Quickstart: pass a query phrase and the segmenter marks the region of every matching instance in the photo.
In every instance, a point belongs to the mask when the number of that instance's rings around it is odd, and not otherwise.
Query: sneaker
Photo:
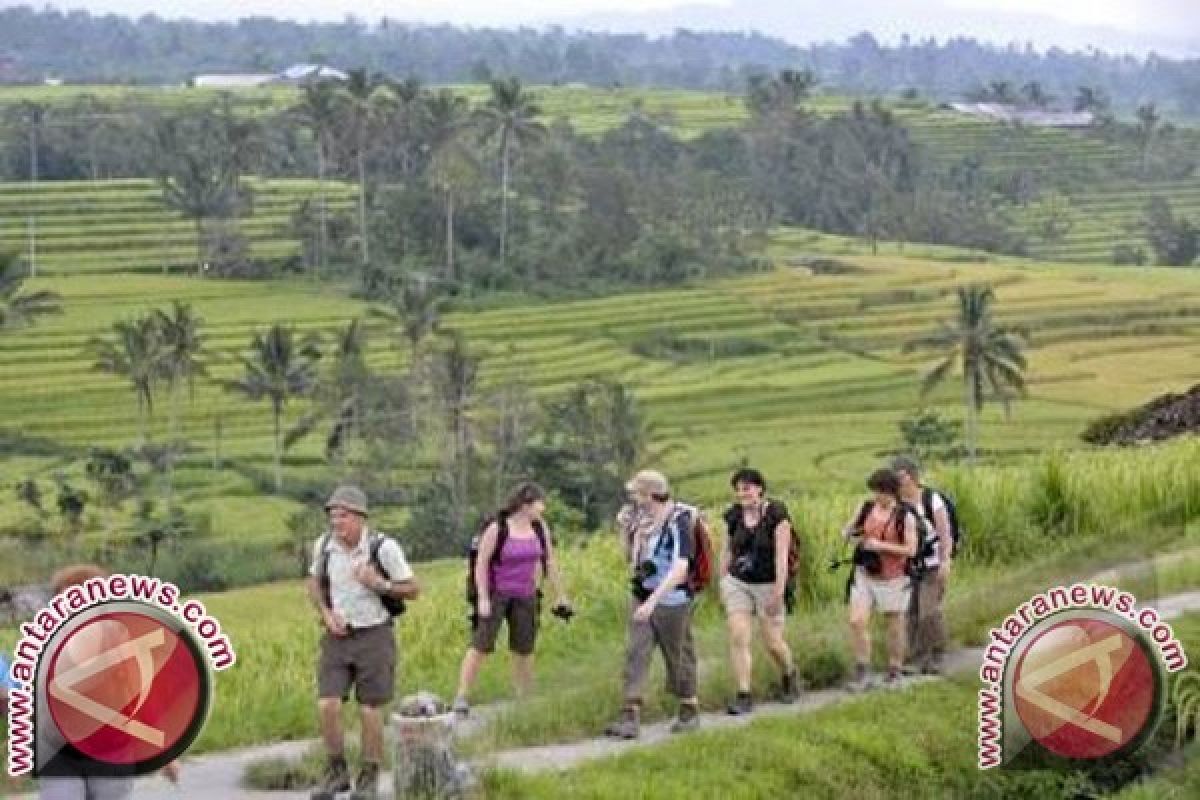
[[[465,697],[457,697],[452,704],[452,710],[459,718],[464,719],[468,717],[469,713],[469,704]]]
[[[791,704],[797,702],[799,689],[797,672],[794,668],[782,676],[778,694],[778,701],[785,704]]]
[[[752,695],[748,692],[743,692],[739,691],[736,695],[734,700],[728,704],[727,709],[728,714],[736,716],[750,714],[753,709],[753,702]]]
[[[915,676],[924,673],[924,667],[909,663],[901,666],[901,673],[906,676]]]
[[[935,658],[922,665],[920,672],[924,675],[935,676],[941,676],[945,670],[940,658]]]
[[[698,729],[700,721],[698,709],[696,704],[686,703],[680,705],[678,716],[670,728],[670,732],[674,734],[685,733],[694,731]]]
[[[622,739],[634,739],[638,737],[640,732],[639,711],[636,707],[630,707],[623,710],[619,719],[606,727],[604,735]]]
[[[902,674],[900,668],[889,668],[883,682],[884,688],[897,688],[901,683]]]
[[[351,800],[375,800],[378,795],[379,764],[372,762],[364,762],[361,766],[355,780],[354,791],[350,794]]]
[[[862,692],[870,689],[872,685],[867,667],[864,665],[857,665],[854,679],[847,683],[845,687],[848,691],[853,693]]]
[[[310,795],[311,800],[334,800],[336,794],[350,790],[351,784],[347,763],[343,756],[330,757],[326,771],[319,786]]]

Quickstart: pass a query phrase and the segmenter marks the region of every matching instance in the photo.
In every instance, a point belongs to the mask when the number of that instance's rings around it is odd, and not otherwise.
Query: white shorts
[[[861,568],[856,568],[855,576],[851,591],[850,603],[853,607],[865,605],[885,613],[908,613],[911,601],[911,579],[906,576],[890,579],[880,579],[871,577]]]
[[[727,614],[745,613],[778,623],[785,619],[785,611],[781,602],[777,615],[767,615],[766,606],[774,589],[774,583],[758,584],[750,584],[726,574],[720,581],[720,595]]]

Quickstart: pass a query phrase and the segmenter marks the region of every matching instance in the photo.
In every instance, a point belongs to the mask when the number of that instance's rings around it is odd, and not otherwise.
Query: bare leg
[[[327,753],[331,756],[342,756],[344,752],[344,739],[341,721],[341,699],[336,697],[329,698],[325,697],[318,699],[318,714],[321,732]]]
[[[514,689],[518,697],[525,697],[531,692],[534,678],[534,659],[532,654],[524,655],[513,653],[511,657],[512,661]]]
[[[870,610],[870,603],[858,603],[852,598],[850,610],[849,623],[852,648],[856,664],[861,665],[869,664],[871,651],[869,630]]]
[[[782,673],[790,673],[793,667],[793,659],[791,651],[784,634],[785,630],[785,619],[771,619],[763,618],[760,623],[767,652]]]
[[[361,706],[363,761],[379,764],[382,760],[383,750],[383,713],[381,707]]]
[[[488,655],[472,647],[465,654],[460,671],[460,677],[456,697],[465,699],[476,680],[480,669],[487,656]]]
[[[729,613],[727,620],[729,640],[729,648],[731,664],[738,692],[749,693],[751,688],[752,665],[751,640],[753,625],[753,619],[750,614],[743,612]]]
[[[887,622],[887,644],[889,668],[899,670],[904,662],[907,639],[907,619],[905,614],[899,613],[891,613],[885,615]]]

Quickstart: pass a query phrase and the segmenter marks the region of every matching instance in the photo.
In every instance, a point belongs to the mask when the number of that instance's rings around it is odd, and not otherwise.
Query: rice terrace
[[[132,797],[332,797],[346,765],[362,765],[359,796],[404,796],[407,718],[455,719],[444,762],[423,766],[462,781],[438,797],[1186,798],[1200,792],[1196,667],[1160,673],[1161,718],[1137,746],[1103,761],[1027,757],[1013,768],[979,769],[979,666],[999,624],[1032,595],[1081,582],[1113,587],[1160,611],[1181,651],[1200,659],[1200,117],[1197,51],[1147,56],[946,39],[790,44],[783,33],[596,33],[404,23],[192,22],[10,8],[1,12],[0,94],[0,647],[7,665],[34,611],[68,585],[63,566],[158,577],[200,602],[237,651],[236,664],[214,676],[211,707],[194,743],[131,782]],[[401,545],[400,561],[372,549],[366,592],[407,602],[393,623],[384,755],[376,762],[362,664],[347,669],[358,701],[330,705],[330,641],[378,626],[329,622],[344,600],[340,518],[357,516]],[[893,624],[905,614],[863,588],[862,538],[888,492],[899,498],[899,548],[909,513],[929,555],[888,550],[917,581],[940,576],[946,640],[931,668],[898,664]],[[508,606],[505,640],[480,639],[478,583],[506,579],[499,556],[537,531],[536,662],[519,645],[518,612]],[[770,574],[737,589],[743,516],[756,487],[785,517],[769,538]],[[686,646],[654,621],[649,672],[636,660],[639,602],[662,614],[674,592],[686,595]],[[890,482],[916,469],[953,507],[921,515]],[[54,781],[5,775],[0,795],[52,797]],[[884,619],[865,646],[847,613],[866,597]],[[786,574],[785,657],[770,639],[774,597]],[[654,560],[683,507],[676,559]],[[347,729],[344,754],[330,747],[332,718]],[[694,697],[671,652],[692,660]],[[655,532],[637,531],[637,515],[658,513]]]

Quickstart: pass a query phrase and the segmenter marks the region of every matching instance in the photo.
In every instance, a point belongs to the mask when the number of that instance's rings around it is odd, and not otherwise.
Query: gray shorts
[[[908,614],[911,603],[911,579],[907,576],[890,579],[874,578],[866,574],[862,568],[857,568],[851,592],[850,602],[852,607],[864,605],[886,614]]]
[[[396,658],[395,634],[391,622],[372,627],[355,630],[344,637],[335,637],[327,631],[321,641],[318,675],[318,695],[323,698],[340,697],[344,702],[353,686],[358,704],[375,707],[385,705],[393,698]]]
[[[38,800],[127,800],[133,796],[133,786],[134,782],[132,777],[73,777],[47,776],[38,779]]]

